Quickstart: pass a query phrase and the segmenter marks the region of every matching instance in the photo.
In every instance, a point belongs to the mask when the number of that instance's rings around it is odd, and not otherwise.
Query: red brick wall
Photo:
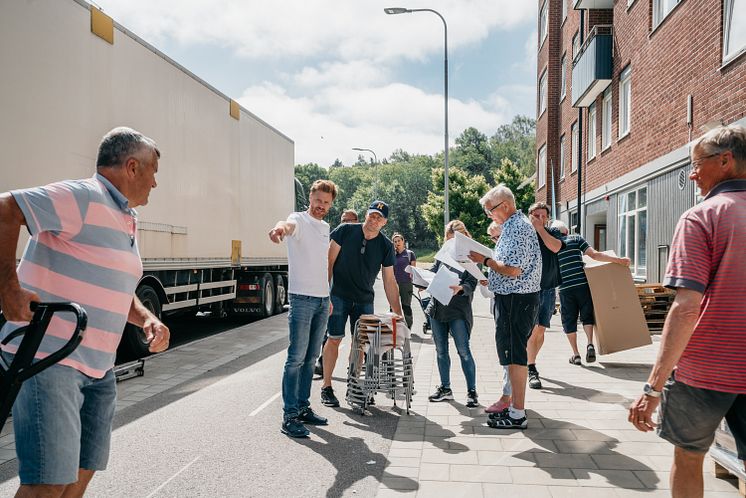
[[[729,123],[746,116],[746,55],[722,67],[722,0],[683,0],[655,30],[651,31],[651,0],[636,0],[628,10],[626,0],[617,0],[612,11],[586,11],[585,22],[586,33],[593,24],[610,24],[613,11],[614,39],[614,77],[612,83],[612,142],[610,148],[601,153],[601,94],[597,101],[596,158],[586,165],[587,110],[583,110],[583,141],[580,150],[584,160],[587,191],[591,190],[689,142],[689,129],[686,122],[687,94],[693,95],[693,118],[692,139],[702,134],[701,125],[714,120]],[[548,147],[548,164],[553,160],[558,166],[559,136],[566,133],[565,181],[561,183],[560,200],[571,200],[577,196],[577,177],[570,174],[571,124],[577,120],[578,110],[570,107],[571,68],[569,63],[567,72],[568,96],[559,104],[559,61],[563,52],[571,53],[572,36],[578,30],[580,13],[571,9],[555,40],[556,47],[552,47],[552,27],[561,24],[561,1],[556,0],[550,11],[550,37],[539,52],[539,74],[548,59],[552,65],[552,54],[556,53],[556,70],[549,72],[549,107],[554,104],[556,112],[556,129],[546,116],[537,122],[537,150],[545,141],[551,144],[556,137],[556,148]],[[630,63],[632,70],[632,115],[629,135],[618,139],[619,74]],[[545,188],[537,191],[537,199],[549,198],[551,194]],[[553,86],[558,100],[551,100]]]

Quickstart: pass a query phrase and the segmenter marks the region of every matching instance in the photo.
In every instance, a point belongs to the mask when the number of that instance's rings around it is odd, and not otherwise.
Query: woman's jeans
[[[450,369],[451,363],[449,353],[449,347],[448,334],[452,335],[459,355],[467,386],[467,390],[476,390],[476,365],[469,346],[470,331],[467,323],[464,319],[459,319],[448,322],[441,322],[431,317],[432,336],[436,347],[437,355],[437,361],[441,382],[441,386],[450,388]]]

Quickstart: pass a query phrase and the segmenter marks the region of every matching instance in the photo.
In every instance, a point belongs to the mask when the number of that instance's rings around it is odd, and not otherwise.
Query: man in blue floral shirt
[[[470,253],[471,259],[490,268],[489,288],[495,295],[494,315],[496,324],[495,336],[498,356],[501,365],[508,365],[512,389],[512,399],[510,407],[502,412],[489,414],[488,426],[495,428],[527,428],[525,409],[525,397],[527,378],[527,342],[538,311],[542,261],[537,234],[529,220],[516,208],[514,196],[510,189],[501,184],[489,191],[480,201],[485,213],[494,221],[502,224],[503,230],[492,257],[487,257],[475,252]]]

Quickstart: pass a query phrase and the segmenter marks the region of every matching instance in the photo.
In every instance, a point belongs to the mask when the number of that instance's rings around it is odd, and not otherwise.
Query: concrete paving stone
[[[390,466],[403,467],[419,467],[421,460],[421,458],[407,457],[399,457],[391,456],[388,458]]]
[[[714,492],[733,493],[738,493],[738,481],[735,479],[722,479],[714,477],[705,467],[703,474],[705,496],[709,498],[710,494]],[[670,472],[666,471],[634,471],[635,475],[642,481],[647,488],[670,490]]]
[[[670,498],[670,492],[666,490],[654,490],[648,489],[642,490],[624,489],[618,488],[613,490],[613,496],[620,498]],[[596,488],[587,488],[591,490]],[[713,498],[708,495],[708,498]],[[608,490],[606,490],[607,494]]]
[[[387,466],[384,471],[384,476],[395,477],[404,477],[408,478],[417,479],[420,471],[418,467]]]
[[[415,434],[424,435],[427,427],[423,425],[410,426],[398,424],[396,431],[396,435],[403,434]]]
[[[650,470],[655,470],[650,467],[649,457],[638,456],[634,458],[624,455],[617,454],[615,455],[591,454],[590,456],[593,460],[599,469],[614,470],[637,470],[641,471]]]
[[[449,468],[449,464],[435,463],[422,463],[419,469],[419,481],[448,481],[450,477]]]
[[[456,452],[449,452],[438,449],[432,449],[424,448],[421,461],[425,463],[465,464],[478,464],[478,459],[477,452],[464,451]]]
[[[564,440],[576,440],[577,438],[575,432],[569,429],[544,429],[546,428],[533,429],[529,424],[529,428],[525,432],[527,437],[534,439]]]
[[[424,435],[420,434],[402,433],[397,432],[394,436],[393,441],[422,441]]]
[[[662,442],[665,441],[657,435],[655,431],[645,432],[638,431],[630,424],[625,419],[621,430],[604,430],[603,432],[609,436],[619,441],[632,442]]]
[[[466,436],[457,436],[449,439],[449,443],[462,445],[472,451],[482,450],[493,451],[502,451],[502,445],[500,439],[496,437],[482,436],[484,437]]]
[[[611,494],[609,488],[599,487],[580,487],[548,486],[552,498],[595,498],[606,497]]]
[[[600,441],[589,441],[567,440],[559,440],[554,442],[559,453],[573,453],[596,454],[614,454],[614,450],[612,450],[606,442]]]
[[[511,467],[510,470],[514,484],[554,485],[563,486],[579,486],[574,476],[570,469],[556,468],[550,468],[544,469],[532,467]]]
[[[484,497],[482,483],[447,482],[431,481],[420,481],[420,485],[417,496],[425,498],[479,498]]]
[[[395,457],[416,458],[421,458],[422,453],[422,449],[391,449],[389,452],[389,457]]]
[[[531,485],[503,484],[487,483],[483,483],[484,496],[492,498],[495,497],[518,498],[552,498],[550,490],[551,488],[547,486]],[[577,487],[569,489],[578,489]]]
[[[470,427],[467,429],[461,426],[443,426],[430,424],[425,426],[424,432],[425,436],[432,437],[442,437],[446,438],[455,436],[457,434],[463,433],[466,429],[468,433],[471,433],[472,431]]]
[[[558,453],[557,444],[561,443],[564,441],[538,440],[534,441],[529,439],[501,439],[501,444],[503,447],[503,451],[518,452],[549,452]]]
[[[534,457],[534,453],[530,452],[505,452],[478,450],[478,460],[480,465],[489,466],[522,467],[534,467],[537,465]]]
[[[398,441],[394,440],[391,444],[391,449],[422,449],[423,445],[423,441],[419,440],[420,441]]]
[[[576,440],[597,441],[611,441],[613,442],[618,441],[616,438],[602,432],[597,431],[588,429],[570,429],[575,436]]]
[[[646,462],[649,464],[649,469],[645,470],[662,471],[670,471],[673,461],[673,448],[671,454],[667,456],[659,456],[653,455],[644,457]],[[709,467],[706,461],[704,467],[705,469]]]
[[[671,455],[673,452],[673,448],[670,443],[664,442],[651,443],[645,442],[620,442],[616,443],[612,442],[605,442],[608,446],[618,453],[630,456],[662,456]]]
[[[504,466],[499,466],[481,465],[450,465],[450,481],[473,482],[512,483],[512,478],[508,467]]]
[[[405,490],[415,491],[418,490],[419,486],[418,482],[413,479],[405,477],[388,477],[384,476],[381,480],[381,486],[388,489]]]
[[[392,489],[380,486],[375,496],[378,498],[414,498],[418,495],[416,491],[405,491],[396,489]]]
[[[2,448],[4,449],[0,449],[0,460],[5,461],[11,460],[16,458],[16,454],[15,449],[10,449]]]
[[[605,487],[633,489],[643,489],[646,487],[636,475],[634,472],[625,470],[600,470],[578,469],[572,469],[572,472],[577,480],[578,484],[583,487]]]
[[[536,452],[532,454],[540,468],[550,468],[554,467],[565,468],[573,468],[594,469],[598,468],[589,455],[579,454],[568,454],[546,453]]]

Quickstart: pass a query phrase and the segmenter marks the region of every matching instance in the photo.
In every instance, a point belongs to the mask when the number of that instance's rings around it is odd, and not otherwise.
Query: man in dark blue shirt
[[[331,385],[333,371],[337,361],[339,345],[345,334],[346,324],[349,320],[351,330],[360,316],[374,313],[374,294],[373,287],[378,273],[382,270],[384,289],[391,308],[396,315],[403,316],[393,268],[395,263],[394,247],[391,241],[381,233],[381,229],[386,225],[389,212],[388,205],[382,201],[374,201],[369,207],[363,224],[349,223],[338,226],[330,235],[331,240],[329,251],[328,274],[331,285],[331,301],[333,308],[328,322],[327,339],[323,352],[323,381],[321,391],[321,401],[323,405],[335,407],[340,405]]]

